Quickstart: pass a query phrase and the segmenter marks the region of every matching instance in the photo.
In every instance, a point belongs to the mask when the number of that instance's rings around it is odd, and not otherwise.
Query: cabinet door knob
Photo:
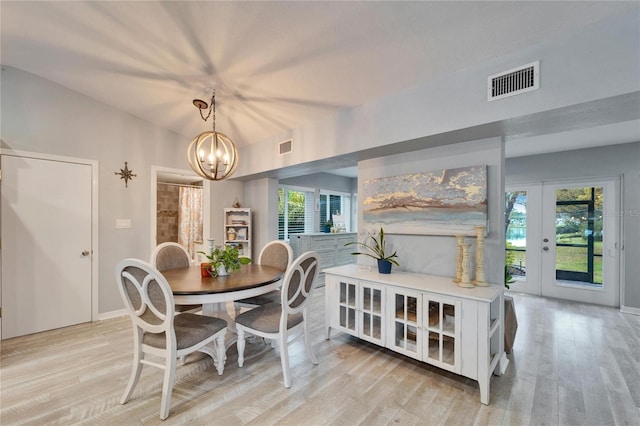
[[[81,252],[81,255],[85,257],[89,255],[91,253],[89,252],[91,251],[85,250]]]

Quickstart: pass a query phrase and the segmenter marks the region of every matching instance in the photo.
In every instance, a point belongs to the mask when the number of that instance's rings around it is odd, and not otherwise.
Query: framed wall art
[[[458,234],[475,235],[474,226],[487,226],[487,165],[481,165],[461,168],[448,169],[389,177],[367,179],[363,185],[363,220],[367,227],[376,229],[382,226],[388,234],[454,235]]]

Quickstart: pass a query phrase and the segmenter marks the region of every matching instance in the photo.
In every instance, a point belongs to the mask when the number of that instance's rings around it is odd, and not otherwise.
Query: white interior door
[[[13,156],[3,154],[2,159],[2,300],[2,338],[8,338],[90,321],[92,310],[92,223],[92,170],[90,165]]]
[[[542,194],[542,240],[541,289],[542,295],[610,306],[619,306],[619,220],[618,215],[610,213],[619,211],[619,184],[617,179],[590,180],[544,183]]]

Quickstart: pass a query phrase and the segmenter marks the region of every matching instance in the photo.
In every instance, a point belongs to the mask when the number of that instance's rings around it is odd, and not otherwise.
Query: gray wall
[[[602,147],[507,159],[505,165],[505,182],[509,185],[521,183],[529,183],[576,178],[593,177],[608,177],[623,176],[622,205],[619,214],[622,220],[624,248],[621,252],[624,270],[623,308],[640,308],[640,240],[640,142]]]
[[[640,71],[637,56],[628,53],[638,51],[640,43],[636,35],[639,16],[627,16],[594,24],[579,33],[563,35],[525,50],[520,50],[469,69],[461,70],[402,93],[397,93],[365,105],[345,110],[262,143],[255,143],[241,149],[242,161],[235,175],[246,176],[279,168],[445,133],[638,91]],[[6,66],[1,73],[2,99],[1,135],[3,148],[91,159],[99,161],[100,279],[99,312],[104,313],[122,307],[113,282],[113,270],[117,261],[128,256],[148,258],[150,235],[150,169],[152,165],[185,169],[184,153],[187,142],[183,137],[31,74]],[[254,209],[254,247],[259,247],[272,238],[277,221],[272,210],[273,181],[252,183],[221,182],[211,185],[211,227],[214,238],[222,238],[221,209],[229,205],[238,194],[243,205]],[[486,76],[540,59],[543,79],[539,90],[498,102],[486,103]],[[390,170],[377,169],[385,173],[406,172],[403,161],[414,165],[414,169],[443,168],[443,164],[433,164],[426,154],[421,165],[414,153],[379,161]],[[125,160],[137,175],[127,190],[113,173],[123,167]],[[431,242],[423,247],[417,242],[417,252],[448,259],[450,248],[439,250],[439,243]],[[293,137],[294,151],[286,156],[277,155],[278,142]],[[116,218],[131,218],[133,227],[128,230],[114,230]],[[432,264],[427,272],[451,275],[451,266]],[[628,302],[640,306],[637,285],[627,290]],[[500,259],[486,259],[492,268],[499,268]],[[368,161],[360,165],[363,173],[370,175]],[[637,277],[638,269],[633,269],[627,278]],[[422,269],[412,260],[405,266]],[[403,254],[406,259],[413,259],[410,253]],[[492,245],[500,239],[492,236]]]
[[[113,279],[116,262],[127,257],[149,259],[151,234],[151,165],[188,170],[185,153],[188,140],[172,132],[156,127],[145,121],[37,76],[11,67],[3,67],[1,74],[2,97],[1,102],[1,149],[49,154],[99,161],[99,273],[99,314],[124,308]],[[212,183],[210,192],[211,208],[210,227],[212,235],[218,243],[223,240],[223,207],[230,207],[236,195],[242,203],[244,195],[242,182],[224,182]],[[114,173],[123,168],[125,160],[137,176],[125,187],[123,181]],[[116,219],[131,218],[132,229],[115,229]]]
[[[499,139],[488,139],[429,149],[359,162],[358,169],[359,193],[362,193],[362,184],[366,179],[479,165],[488,165],[488,234],[485,241],[485,260],[486,280],[492,283],[502,284],[504,280],[504,231],[503,220],[504,214],[503,151],[503,142]],[[389,235],[389,246],[398,251],[400,269],[414,272],[451,277],[455,276],[456,264],[456,240],[454,236],[402,235]],[[376,231],[368,228],[362,219],[362,197],[358,199],[358,223],[360,238],[368,231]],[[358,256],[358,264],[373,264],[372,260],[363,256]],[[473,244],[471,254],[475,253],[475,238],[466,239]]]
[[[333,191],[348,193],[352,193],[357,185],[357,179],[335,175],[327,173],[316,173],[314,174],[306,175],[292,178],[282,179],[278,182],[282,185],[287,185],[311,188],[315,189],[316,188]]]
[[[527,49],[518,49],[486,63],[443,76],[411,89],[357,107],[345,109],[336,114],[300,127],[272,139],[248,146],[241,152],[243,160],[236,172],[238,176],[248,176],[293,165],[339,156],[427,137],[442,135],[455,131],[513,119],[517,125],[520,118],[547,111],[554,111],[554,115],[559,115],[559,109],[640,90],[640,64],[637,53],[640,49],[638,34],[639,16],[621,16],[594,24],[577,33],[559,34]],[[487,76],[535,61],[540,60],[540,88],[534,91],[492,102],[487,102]],[[286,155],[278,155],[278,143],[292,138],[294,151]],[[495,136],[499,134],[472,135],[458,142]]]

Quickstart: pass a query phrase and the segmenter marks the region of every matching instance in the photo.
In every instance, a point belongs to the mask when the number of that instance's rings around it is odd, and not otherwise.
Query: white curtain
[[[203,192],[202,188],[190,187],[180,187],[179,194],[178,232],[178,243],[188,250],[192,258],[194,258],[195,252],[195,243],[203,243],[203,220],[202,213],[203,207],[202,203],[203,197]]]

